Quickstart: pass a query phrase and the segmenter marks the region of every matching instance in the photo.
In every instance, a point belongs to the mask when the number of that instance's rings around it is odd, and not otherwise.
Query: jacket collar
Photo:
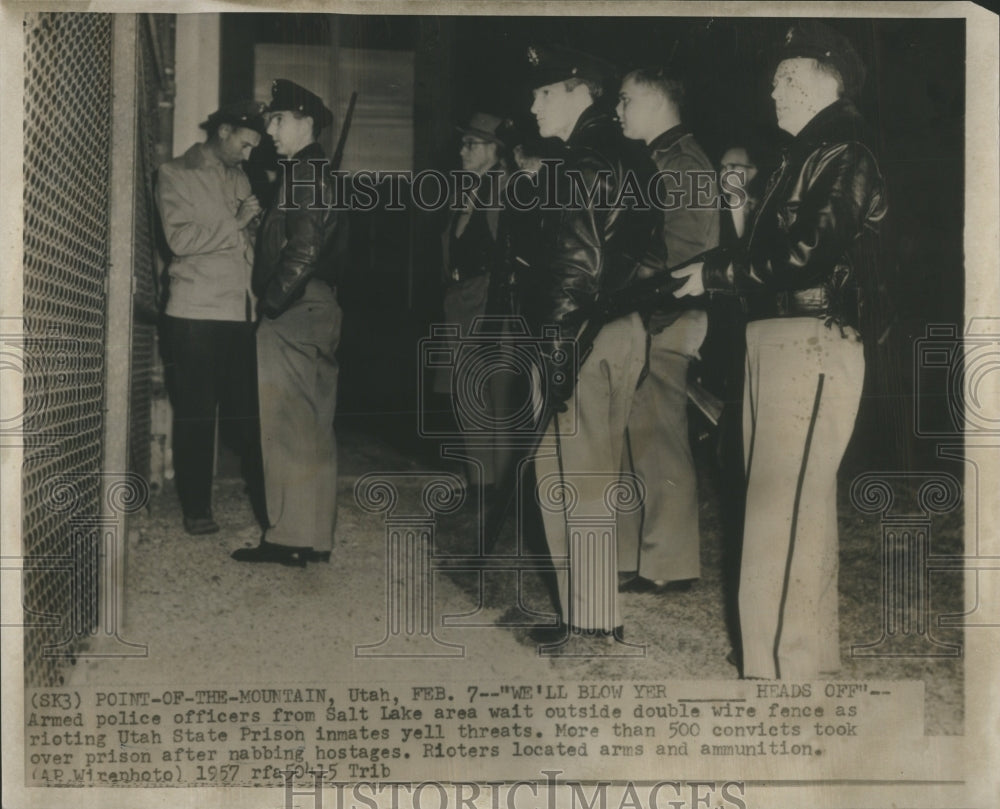
[[[321,145],[318,142],[314,141],[304,147],[291,158],[293,160],[307,160],[325,157],[325,153]]]
[[[685,136],[689,134],[689,130],[682,124],[678,124],[660,134],[648,145],[651,152],[663,151],[667,151],[675,144]]]
[[[787,146],[788,151],[798,151],[805,148],[811,149],[820,143],[862,141],[866,141],[864,122],[854,104],[849,99],[839,99],[816,114]]]
[[[200,142],[192,145],[184,154],[184,163],[186,168],[191,169],[214,168],[225,168],[221,161],[208,146],[206,142]]]
[[[592,133],[605,128],[612,123],[611,118],[608,114],[592,104],[581,113],[567,141],[567,146],[572,147],[578,145],[580,141],[589,137]]]

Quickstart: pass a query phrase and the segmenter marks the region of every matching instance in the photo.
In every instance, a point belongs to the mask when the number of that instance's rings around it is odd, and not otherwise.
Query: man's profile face
[[[623,82],[619,95],[619,102],[616,109],[625,137],[650,143],[661,132],[656,131],[662,108],[666,101],[661,94],[647,85],[638,83],[631,79],[627,79]]]
[[[267,132],[273,139],[277,153],[284,157],[291,157],[313,141],[312,133],[313,121],[310,116],[297,117],[290,111],[277,111],[270,114],[267,128]]]
[[[219,158],[227,167],[236,167],[248,159],[252,150],[259,144],[261,137],[259,133],[251,129],[224,124],[219,127],[218,133],[219,139]]]
[[[777,67],[773,80],[772,98],[774,99],[778,126],[794,136],[819,112],[837,98],[837,79],[819,69],[815,60],[810,58],[793,58],[783,60]]]
[[[564,82],[560,81],[533,90],[533,102],[530,110],[535,116],[538,123],[539,132],[542,137],[557,137],[567,141],[582,110],[579,92],[590,94],[584,85],[578,85],[571,91],[566,89]]]

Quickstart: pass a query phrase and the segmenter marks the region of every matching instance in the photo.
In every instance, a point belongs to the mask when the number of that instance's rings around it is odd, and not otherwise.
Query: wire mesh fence
[[[49,686],[62,681],[61,665],[98,622],[98,552],[108,396],[106,377],[108,289],[112,195],[111,172],[113,160],[131,160],[136,181],[132,192],[135,211],[133,307],[138,314],[131,339],[132,365],[130,391],[129,470],[145,476],[149,467],[150,376],[155,354],[155,232],[151,185],[156,164],[163,85],[170,78],[163,65],[173,49],[171,15],[146,15],[135,45],[138,110],[135,148],[114,153],[112,128],[114,18],[109,14],[55,12],[24,14],[24,227],[22,539],[26,682]]]

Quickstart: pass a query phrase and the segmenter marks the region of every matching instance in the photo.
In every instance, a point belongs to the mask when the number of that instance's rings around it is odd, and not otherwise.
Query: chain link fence
[[[150,373],[154,362],[155,311],[155,221],[151,186],[161,132],[158,117],[173,50],[172,15],[141,15],[135,47],[138,109],[135,149],[112,152],[114,18],[108,13],[26,13],[24,19],[24,259],[22,536],[26,682],[36,686],[62,683],[61,665],[98,624],[99,535],[108,397],[124,393],[108,390],[106,379],[108,292],[112,196],[123,192],[111,186],[112,161],[129,160],[134,171],[134,232],[132,369],[130,391],[129,470],[146,476],[149,466]]]

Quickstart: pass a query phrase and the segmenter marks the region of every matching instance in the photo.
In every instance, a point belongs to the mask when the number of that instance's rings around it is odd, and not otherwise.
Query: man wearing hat
[[[322,148],[315,140],[322,128],[332,123],[332,113],[315,94],[289,80],[274,80],[267,128],[282,162],[275,199],[264,218],[258,236],[253,282],[262,316],[257,331],[257,346],[261,439],[268,524],[259,546],[239,549],[231,555],[238,561],[276,563],[303,568],[309,561],[329,561],[334,532],[337,473],[333,425],[337,391],[338,366],[335,356],[340,334],[341,314],[335,292],[340,240],[345,224],[342,214],[328,203],[334,198]]]
[[[460,339],[467,340],[472,330],[473,320],[487,314],[508,314],[497,309],[499,293],[506,272],[504,242],[501,232],[500,204],[507,171],[500,154],[505,145],[499,132],[504,120],[491,114],[479,112],[472,116],[467,126],[456,128],[461,137],[460,158],[463,171],[475,174],[479,185],[470,191],[463,210],[452,210],[442,235],[443,307],[446,322],[460,328]],[[513,396],[513,376],[501,369],[495,368],[479,376],[483,387],[472,392],[476,401],[470,401],[463,384],[458,391],[440,387],[442,383],[456,381],[453,374],[439,374],[436,380],[438,393],[452,393],[454,411],[461,427],[463,418],[474,419],[482,427],[485,414],[487,429],[468,434],[466,449],[469,482],[482,497],[488,500],[512,459],[510,448],[506,446],[501,432],[489,429],[489,423],[500,424]],[[481,370],[465,367],[462,378],[469,379],[464,372]]]
[[[860,331],[878,285],[869,243],[887,210],[884,182],[865,137],[863,122],[852,100],[860,90],[865,69],[845,37],[820,23],[808,23],[789,28],[780,48],[772,91],[779,126],[793,136],[761,202],[747,247],[721,251],[702,264],[676,272],[677,277],[689,276],[678,296],[713,291],[739,294],[748,317],[744,417],[744,445],[747,474],[746,510],[739,593],[743,677],[805,680],[839,670],[838,597],[837,470],[853,430],[861,396],[865,364]]]
[[[563,626],[553,633],[535,632],[536,640],[568,639],[573,644],[585,636],[622,639],[623,631],[617,604],[617,573],[613,531],[581,531],[581,521],[614,519],[625,431],[635,389],[645,361],[646,333],[640,316],[634,313],[605,324],[595,339],[591,352],[577,373],[573,340],[579,327],[578,313],[603,293],[625,287],[633,278],[637,261],[629,256],[643,256],[656,226],[656,210],[630,210],[615,204],[628,172],[635,172],[643,186],[651,171],[638,149],[626,142],[612,115],[596,104],[614,71],[604,60],[566,48],[529,48],[534,102],[531,108],[542,136],[559,138],[565,145],[563,172],[557,180],[565,206],[551,221],[551,231],[544,236],[540,272],[544,277],[541,299],[533,303],[535,321],[560,327],[559,337],[543,337],[540,348],[545,358],[545,396],[560,408],[550,424],[535,464],[546,537],[555,564]],[[566,184],[575,172],[597,194],[573,195]],[[549,496],[559,490],[563,498]]]
[[[260,141],[265,126],[260,103],[240,103],[217,110],[201,126],[209,133],[206,142],[194,144],[184,155],[160,166],[155,194],[166,241],[173,255],[169,265],[169,295],[166,306],[165,337],[172,379],[174,418],[174,461],[177,491],[182,505],[185,530],[190,534],[209,534],[219,530],[212,513],[212,486],[217,406],[223,438],[232,430],[237,440],[252,493],[259,489],[258,450],[253,332],[256,301],[250,286],[254,252],[252,235],[261,209],[241,165]]]

